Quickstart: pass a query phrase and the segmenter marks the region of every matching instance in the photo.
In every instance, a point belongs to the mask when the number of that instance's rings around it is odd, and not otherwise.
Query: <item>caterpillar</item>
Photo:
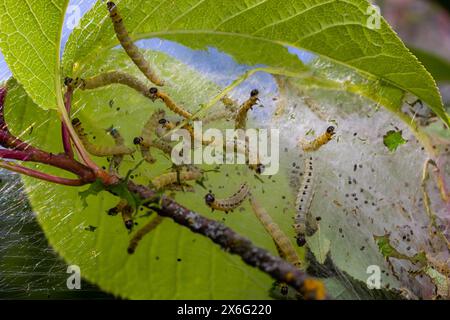
[[[119,213],[121,213],[122,217],[125,227],[129,230],[131,230],[134,224],[132,216],[134,210],[133,209],[128,203],[125,199],[121,199],[117,205],[113,208],[109,209],[108,214],[114,216],[118,214]]]
[[[172,146],[166,142],[155,139],[150,142],[146,141],[141,137],[135,137],[133,141],[134,145],[139,145],[142,156],[145,161],[151,164],[155,163],[156,159],[152,156],[150,150],[152,147],[160,150],[167,155],[171,155],[172,150]]]
[[[169,131],[175,129],[180,123],[180,121],[179,121],[175,123],[163,118],[159,120],[159,122],[162,126],[164,129]],[[191,142],[193,143],[195,138],[195,134],[193,126],[191,124],[187,123],[188,124],[184,124],[181,128],[186,130],[188,131],[191,138]],[[200,142],[204,145],[208,145],[212,142],[210,141],[203,140]]]
[[[213,210],[223,211],[226,213],[235,209],[240,206],[249,195],[250,194],[250,190],[247,184],[243,183],[239,188],[239,190],[230,197],[223,199],[216,199],[212,191],[205,195],[204,199],[206,204]]]
[[[316,151],[321,147],[331,141],[333,137],[335,134],[335,129],[333,126],[329,126],[324,133],[319,136],[315,139],[311,141],[304,141],[302,138],[299,143],[304,152],[309,152]]]
[[[152,69],[149,63],[145,58],[143,54],[139,51],[138,47],[134,44],[129,35],[126,29],[121,16],[119,12],[115,3],[111,1],[107,1],[107,6],[113,25],[117,38],[127,54],[135,64],[147,78],[149,80],[153,83],[158,86],[164,86],[164,81],[160,79]]]
[[[258,219],[262,224],[266,230],[271,236],[276,245],[281,257],[295,266],[299,268],[302,268],[302,263],[289,239],[286,235],[272,219],[266,210],[257,202],[252,195],[249,199],[251,204],[252,209]]]
[[[152,155],[150,152],[150,144],[148,143],[144,143],[144,139],[141,137],[135,137],[133,141],[134,144],[140,147],[141,154],[144,160],[149,163],[152,164],[156,162],[156,160]]]
[[[135,234],[130,241],[129,244],[127,251],[129,254],[133,254],[135,251],[139,243],[145,235],[149,233],[153,230],[160,225],[164,218],[160,216],[155,216],[151,221],[146,224],[140,229]]]
[[[72,119],[72,124],[76,132],[87,151],[91,154],[95,156],[102,157],[118,155],[126,155],[133,154],[134,150],[123,145],[107,146],[97,146],[89,142],[87,135],[84,131],[81,121],[77,118]]]
[[[113,138],[116,146],[123,146],[125,145],[125,141],[117,129],[111,126],[107,131]],[[123,160],[124,155],[114,155],[111,160],[110,165],[109,171],[112,172],[117,171],[120,165]]]
[[[165,116],[165,111],[161,109],[160,109],[150,115],[150,117],[144,125],[143,130],[142,128],[141,136],[143,140],[143,143],[148,146],[150,145],[152,140],[153,140],[152,136],[154,132],[158,125],[159,120]]]
[[[149,89],[147,85],[137,78],[130,74],[124,72],[118,71],[109,71],[111,72],[106,72],[93,77],[84,79],[78,78],[73,79],[69,77],[66,77],[64,83],[66,86],[70,86],[74,88],[74,89],[89,90],[95,89],[113,84],[118,84],[125,85],[148,97],[149,97]]]
[[[253,89],[250,94],[250,98],[243,103],[238,110],[236,114],[235,121],[235,129],[245,129],[246,127],[247,115],[248,111],[260,100],[258,98],[259,92],[257,89]]]
[[[151,182],[154,187],[158,190],[162,189],[169,185],[177,184],[181,184],[182,182],[199,180],[202,176],[202,172],[199,170],[183,170],[179,172],[172,172],[160,175],[154,178]]]
[[[164,102],[167,107],[173,112],[183,117],[183,118],[190,119],[192,118],[192,114],[177,105],[176,104],[168,95],[157,88],[153,87],[149,89],[149,96],[152,101],[159,99]]]
[[[155,163],[156,159],[151,155],[150,151],[150,147],[152,144],[153,140],[152,136],[154,132],[160,118],[165,116],[165,111],[160,109],[153,113],[144,125],[141,133],[141,137],[135,137],[133,140],[134,145],[140,146],[141,155],[145,161],[151,164]]]
[[[314,222],[310,212],[310,208],[312,200],[314,193],[313,191],[314,187],[314,179],[313,158],[309,157],[308,159],[305,159],[305,167],[302,182],[297,196],[296,203],[296,214],[294,220],[294,228],[296,235],[297,242],[298,246],[303,247],[306,243],[306,235],[311,235],[317,230],[317,226]]]

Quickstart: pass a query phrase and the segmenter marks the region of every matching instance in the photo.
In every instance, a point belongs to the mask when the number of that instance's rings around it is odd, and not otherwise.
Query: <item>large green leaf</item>
[[[284,1],[282,5],[277,0],[224,1],[219,4],[213,0],[187,1],[131,1],[123,0],[116,2],[124,16],[124,21],[134,40],[156,37],[170,39],[195,48],[203,48],[209,44],[233,55],[238,61],[252,65],[257,63],[280,67],[288,71],[299,71],[298,65],[292,63],[292,57],[288,52],[286,46],[309,50],[325,58],[355,69],[366,77],[377,79],[414,94],[426,102],[449,125],[448,116],[443,109],[440,95],[432,77],[408,50],[382,18],[379,30],[367,27],[368,19],[366,13],[370,3],[364,0],[340,0],[300,1],[296,0]],[[83,74],[88,68],[90,63],[110,48],[118,44],[104,4],[100,2],[83,18],[80,29],[75,31],[70,37],[64,57],[64,66],[67,73]]]
[[[50,1],[30,0],[19,1],[9,0],[0,0],[0,48],[14,76],[23,86],[32,99],[41,107],[45,109],[56,109],[58,104],[62,105],[61,92],[60,61],[60,46],[61,32],[64,15],[68,0],[54,0]]]
[[[410,47],[411,51],[415,54],[417,58],[421,61],[437,82],[450,82],[450,62],[447,60],[437,55],[427,51],[418,48],[414,48]]]

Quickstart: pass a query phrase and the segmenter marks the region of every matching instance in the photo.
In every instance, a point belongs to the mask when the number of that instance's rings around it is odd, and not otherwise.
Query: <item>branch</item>
[[[219,245],[226,251],[240,256],[244,262],[251,266],[256,267],[268,274],[278,281],[286,283],[292,286],[300,292],[305,299],[326,299],[325,290],[321,282],[312,278],[289,263],[278,257],[274,256],[266,250],[253,245],[251,241],[246,238],[241,236],[231,229],[220,222],[206,218],[195,212],[188,209],[177,203],[169,197],[161,196],[160,203],[160,208],[148,206],[161,216],[170,218],[175,222],[190,229],[192,232],[200,234],[207,237],[215,243]],[[145,186],[137,185],[130,181],[128,185],[129,190],[137,194],[143,199],[154,199],[158,197],[156,193]]]

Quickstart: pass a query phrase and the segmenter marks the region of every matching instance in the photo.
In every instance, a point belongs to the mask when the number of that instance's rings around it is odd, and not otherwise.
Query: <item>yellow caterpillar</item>
[[[79,119],[77,118],[72,120],[72,124],[76,132],[86,149],[89,153],[95,156],[102,157],[118,155],[126,155],[133,154],[134,150],[123,145],[107,146],[97,146],[90,143]]]
[[[140,150],[143,158],[148,163],[152,164],[157,160],[153,157],[150,152],[150,148],[153,144],[154,139],[152,137],[153,133],[157,126],[158,122],[166,113],[162,110],[158,110],[153,113],[144,125],[141,133],[141,137],[135,137],[133,141],[134,144],[140,146]]]
[[[125,146],[125,141],[124,139],[116,128],[110,127],[112,128],[107,129],[107,132],[113,137],[116,146]],[[110,172],[112,172],[117,171],[120,165],[123,160],[124,155],[114,155],[111,160],[110,165]]]
[[[157,88],[156,87],[152,87],[149,91],[149,97],[154,101],[158,99],[159,99],[164,102],[167,107],[173,112],[187,119],[191,119],[192,118],[192,114],[177,105],[176,104],[168,95]]]
[[[239,190],[230,197],[222,199],[216,199],[214,195],[210,191],[205,197],[205,202],[213,211],[215,210],[222,211],[226,213],[235,209],[240,206],[249,195],[250,191],[249,186],[245,183],[239,187]]]
[[[130,241],[129,244],[127,251],[129,254],[133,254],[135,251],[139,243],[145,235],[149,233],[153,230],[158,226],[160,225],[164,218],[160,216],[156,216],[149,222],[136,232],[136,233]]]
[[[302,268],[302,263],[289,239],[285,234],[279,227],[272,219],[265,209],[257,202],[253,196],[249,198],[253,211],[258,219],[262,224],[266,230],[272,237],[276,245],[281,257],[295,266],[299,268]]]
[[[246,128],[247,116],[248,111],[260,100],[258,98],[259,92],[257,89],[255,89],[251,91],[250,98],[243,103],[237,112],[235,119],[235,129],[244,129]]]
[[[315,139],[311,141],[306,141],[302,139],[299,141],[300,145],[303,150],[303,151],[308,152],[316,151],[321,147],[331,141],[333,137],[335,134],[335,129],[333,126],[329,126],[326,130],[325,132]]]
[[[117,37],[121,45],[125,51],[135,64],[148,79],[149,80],[156,85],[163,86],[164,82],[160,79],[152,69],[150,65],[138,48],[133,42],[130,37],[125,27],[122,19],[118,11],[116,4],[111,1],[107,1],[107,5],[114,28]]]
[[[202,176],[202,172],[199,170],[183,170],[179,172],[170,172],[156,177],[151,181],[153,186],[158,190],[161,190],[170,185],[182,183],[186,181],[192,181],[199,180]]]
[[[84,78],[86,79],[79,78],[71,79],[73,78],[66,77],[64,82],[66,86],[72,86],[74,89],[89,90],[95,89],[113,84],[118,84],[125,85],[148,97],[149,97],[149,87],[144,83],[137,78],[130,74],[124,72],[118,71],[109,71],[90,78]]]
[[[310,157],[305,160],[305,167],[300,188],[297,195],[296,204],[296,214],[294,220],[294,229],[296,233],[297,243],[300,247],[304,246],[306,243],[306,235],[311,236],[317,229],[317,225],[315,219],[314,222],[310,210],[311,203],[314,195],[313,188],[314,190],[314,178],[313,159],[314,158]]]

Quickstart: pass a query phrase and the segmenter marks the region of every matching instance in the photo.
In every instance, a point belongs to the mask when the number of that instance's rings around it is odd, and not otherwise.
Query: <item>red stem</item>
[[[23,161],[28,161],[30,157],[30,156],[27,152],[15,150],[1,149],[0,150],[0,158],[7,159],[11,159]]]
[[[74,156],[73,150],[72,148],[70,134],[64,121],[62,121],[62,140],[63,146],[65,153],[69,158],[73,158]],[[73,88],[70,86],[68,86],[64,98],[65,107],[68,115],[70,116],[71,110],[71,106],[73,94]]]
[[[55,176],[21,166],[13,163],[0,161],[0,167],[4,168],[11,171],[26,175],[31,177],[50,182],[62,185],[71,186],[82,186],[88,183],[80,179],[68,179]]]

